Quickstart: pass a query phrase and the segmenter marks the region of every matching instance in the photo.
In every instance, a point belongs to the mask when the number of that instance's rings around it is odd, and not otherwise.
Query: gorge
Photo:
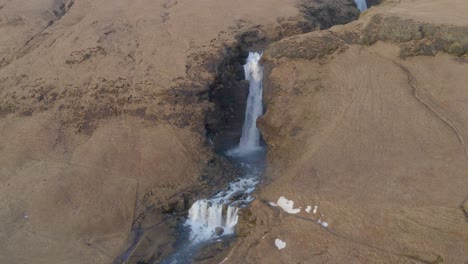
[[[249,83],[249,92],[246,105],[244,122],[239,144],[233,148],[226,150],[226,154],[239,166],[243,169],[243,175],[229,183],[224,190],[219,191],[215,196],[207,199],[206,198],[195,201],[189,210],[188,214],[188,218],[184,224],[190,233],[188,241],[182,241],[176,252],[161,263],[189,263],[200,247],[219,237],[233,234],[238,221],[238,213],[239,209],[248,205],[253,199],[252,194],[260,180],[260,177],[263,172],[265,151],[264,147],[260,142],[261,136],[256,124],[257,120],[263,113],[262,89],[263,68],[260,64],[262,53],[250,52],[246,60],[244,67],[244,72],[245,78]]]
[[[0,263],[74,264],[237,263],[273,264],[290,263],[465,263],[468,259],[468,159],[466,143],[468,127],[467,106],[468,6],[465,0],[261,0],[255,1],[117,0],[14,0],[0,0]]]

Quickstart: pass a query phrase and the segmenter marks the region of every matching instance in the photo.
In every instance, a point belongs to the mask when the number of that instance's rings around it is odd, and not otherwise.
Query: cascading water
[[[213,237],[216,233],[216,229],[222,228],[224,234],[232,234],[238,218],[237,214],[239,201],[245,202],[250,200],[250,194],[254,189],[258,181],[252,178],[242,179],[230,184],[228,192],[223,192],[208,200],[199,200],[193,204],[189,212],[189,218],[187,222],[191,227],[191,238],[195,240],[206,239]],[[244,156],[256,151],[261,150],[260,143],[260,132],[256,125],[256,120],[263,114],[262,92],[263,67],[259,64],[262,54],[255,52],[250,52],[244,67],[245,78],[249,83],[249,95],[248,95],[244,121],[239,146],[228,153],[234,156]],[[229,204],[229,200],[237,193],[245,195],[248,195],[247,199],[241,199]],[[223,207],[227,208],[223,212]]]
[[[191,206],[185,226],[189,227],[190,231],[189,241],[171,256],[161,263],[185,263],[194,253],[198,247],[211,240],[222,235],[230,235],[234,233],[236,225],[238,221],[238,209],[244,207],[254,199],[251,195],[255,189],[259,181],[259,177],[263,171],[264,149],[260,143],[260,132],[256,125],[256,121],[263,113],[262,90],[263,68],[260,64],[262,53],[250,52],[244,67],[245,78],[250,83],[244,122],[239,146],[227,153],[244,169],[245,175],[229,183],[225,190],[219,192],[211,198],[198,200]]]
[[[220,204],[213,204],[213,202],[208,200],[199,200],[194,203],[189,211],[189,223],[191,227],[191,240],[204,240],[210,238],[215,233],[216,227],[226,235],[234,233],[234,228],[237,223],[238,218],[237,213],[238,209],[237,207],[228,205],[223,213],[223,207],[226,205]]]
[[[357,6],[358,9],[362,12],[366,10],[367,9],[367,5],[366,0],[355,0],[355,2]]]
[[[209,199],[204,199],[196,201],[189,210],[189,215],[187,222],[191,229],[190,238],[192,241],[197,242],[205,241],[216,236],[221,234],[217,234],[216,229],[222,231],[222,235],[229,235],[234,233],[234,229],[238,220],[238,208],[244,206],[253,199],[250,195],[255,189],[255,187],[258,182],[256,178],[259,173],[251,171],[246,178],[242,178],[230,183],[227,190],[219,192],[217,195]]]
[[[256,124],[257,119],[263,114],[263,107],[262,100],[263,88],[262,84],[263,74],[263,67],[259,64],[262,54],[258,53],[249,53],[246,64],[244,66],[244,70],[246,78],[249,82],[249,94],[248,96],[244,122],[238,150],[242,153],[257,150],[260,148],[260,132],[257,127]]]

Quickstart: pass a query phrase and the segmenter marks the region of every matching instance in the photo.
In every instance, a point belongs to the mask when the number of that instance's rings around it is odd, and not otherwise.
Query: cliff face
[[[205,134],[205,129],[213,119],[213,131],[229,128],[231,120],[218,120],[230,103],[218,103],[213,91],[226,89],[211,86],[227,70],[222,67],[230,49],[262,45],[287,36],[329,26],[321,23],[331,16],[343,23],[353,20],[359,15],[351,0],[337,0],[330,4],[317,1],[300,2],[287,0],[263,1],[182,1],[178,0],[138,1],[67,1],[63,0],[17,1],[0,1],[0,182],[0,263],[108,263],[132,255],[131,262],[142,260],[158,261],[170,250],[175,238],[170,232],[165,213],[173,213],[174,208],[185,211],[192,197],[209,192],[226,174],[226,164],[214,154]],[[150,237],[142,242],[141,235],[144,231]],[[212,119],[205,117],[214,111]],[[314,15],[305,14],[313,9]],[[236,82],[232,89],[239,88]]]
[[[265,73],[265,103],[268,109],[259,124],[269,147],[266,177],[257,199],[249,210],[245,211],[238,229],[241,237],[228,258],[231,263],[354,263],[464,263],[468,258],[468,160],[466,143],[468,139],[467,40],[468,33],[467,4],[462,1],[394,1],[390,0],[363,13],[358,21],[328,30],[295,36],[269,45],[264,53]],[[294,201],[294,208],[302,208],[299,214],[290,214],[268,203],[277,201],[280,195]],[[286,241],[286,248],[279,250],[275,245],[275,239]]]

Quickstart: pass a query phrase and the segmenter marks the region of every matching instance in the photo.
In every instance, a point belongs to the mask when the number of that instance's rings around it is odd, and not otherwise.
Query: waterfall
[[[239,152],[251,152],[260,148],[260,132],[256,125],[257,118],[261,116],[263,112],[262,95],[263,89],[262,85],[263,73],[263,67],[259,64],[262,54],[255,52],[250,52],[245,65],[244,66],[245,79],[249,81],[249,92],[245,114],[245,118],[242,130],[239,146],[238,148]]]
[[[208,239],[212,237],[216,234],[216,228],[221,232],[216,235],[230,235],[234,233],[234,227],[236,226],[238,219],[238,208],[234,206],[221,204],[206,200],[197,200],[192,206],[189,211],[189,215],[188,222],[191,227],[191,241],[199,241]]]
[[[206,241],[217,236],[233,234],[238,220],[238,209],[253,200],[250,194],[254,191],[258,181],[257,177],[261,171],[251,170],[247,177],[238,179],[230,183],[227,189],[217,194],[209,199],[201,199],[196,201],[189,210],[189,214],[186,223],[191,229],[190,236],[190,240],[195,243]]]
[[[221,236],[234,234],[237,223],[239,218],[238,213],[240,208],[247,206],[254,199],[251,194],[254,192],[259,181],[260,176],[264,170],[266,152],[260,141],[260,132],[256,125],[257,118],[263,113],[262,90],[263,67],[259,64],[262,54],[251,51],[244,66],[245,78],[250,83],[244,122],[239,146],[227,153],[236,163],[242,171],[238,178],[232,181],[224,188],[208,199],[202,199],[195,201],[189,210],[187,218],[182,229],[188,228],[191,232],[186,235],[188,239],[183,241],[175,252],[163,260],[161,264],[191,263],[193,257],[202,246],[215,240],[218,240]]]
[[[192,242],[199,242],[206,241],[217,236],[233,234],[238,220],[238,209],[254,199],[249,195],[255,190],[261,170],[250,165],[242,163],[248,170],[247,175],[230,183],[227,189],[208,199],[197,200],[190,209],[186,224],[191,228],[190,238]],[[244,67],[245,77],[249,84],[249,92],[240,142],[238,147],[229,153],[240,159],[249,156],[248,159],[252,159],[252,153],[262,149],[260,142],[260,132],[256,125],[256,121],[263,111],[262,92],[263,67],[259,64],[262,54],[255,52],[250,52]]]
[[[367,9],[367,5],[366,0],[355,0],[355,2],[357,6],[358,9],[362,12],[366,10]]]

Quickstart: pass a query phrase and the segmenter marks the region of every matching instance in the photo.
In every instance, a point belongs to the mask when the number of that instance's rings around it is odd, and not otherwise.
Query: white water
[[[257,178],[260,173],[257,169],[251,168],[249,164],[243,164],[249,172],[245,177],[230,183],[227,189],[220,192],[212,198],[199,200],[194,203],[190,209],[188,218],[186,224],[191,228],[190,239],[193,242],[202,242],[216,237],[216,229],[223,228],[223,235],[233,234],[238,220],[238,210],[252,200],[251,194],[255,189],[258,182]],[[231,155],[238,157],[245,157],[256,151],[261,150],[260,141],[260,132],[256,125],[256,121],[263,111],[262,100],[262,90],[263,68],[259,63],[262,53],[250,52],[244,67],[246,79],[250,83],[244,122],[240,142],[237,148],[230,152]]]
[[[211,198],[198,200],[193,204],[189,211],[189,215],[186,224],[191,228],[190,239],[193,242],[202,242],[210,239],[216,237],[216,228],[222,227],[223,231],[222,235],[230,235],[234,233],[236,225],[238,221],[238,212],[239,208],[244,206],[253,200],[251,193],[254,191],[258,181],[255,177],[259,174],[253,171],[244,178],[238,179],[230,183],[226,190],[220,192]]]
[[[257,119],[263,114],[263,105],[262,101],[263,87],[262,83],[263,77],[263,67],[259,64],[262,54],[255,52],[250,52],[244,67],[245,78],[249,81],[249,95],[248,95],[244,121],[242,129],[242,133],[238,147],[228,151],[228,155],[233,156],[244,156],[256,151],[261,150],[260,143],[260,132],[256,125]]]
[[[362,12],[366,10],[367,9],[367,5],[366,0],[354,0],[356,4],[358,9]]]
[[[233,233],[238,220],[238,208],[234,206],[215,203],[209,200],[197,200],[192,206],[189,211],[189,223],[191,227],[191,240],[205,240],[212,237],[217,226],[223,228],[223,235],[228,235]]]

